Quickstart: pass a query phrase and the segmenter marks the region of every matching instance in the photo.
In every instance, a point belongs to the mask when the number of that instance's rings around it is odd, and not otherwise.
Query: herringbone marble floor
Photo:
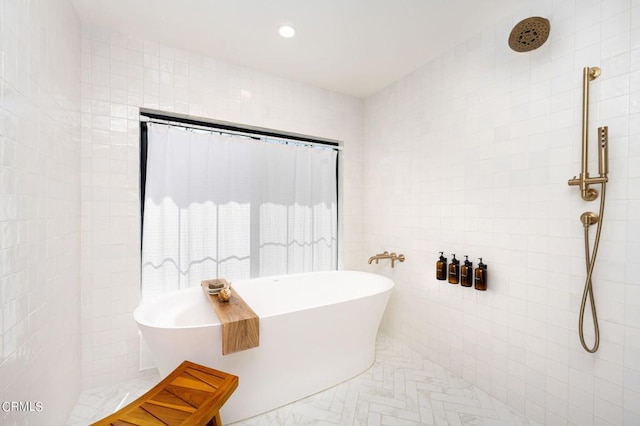
[[[261,415],[234,424],[234,426],[306,425],[507,425],[534,425],[535,423],[507,407],[502,403],[391,338],[382,334],[378,337],[375,364],[364,373],[344,383],[304,399]],[[138,397],[160,380],[157,374],[128,382],[122,386],[108,387],[83,392],[69,420],[70,425],[88,424],[105,416]]]

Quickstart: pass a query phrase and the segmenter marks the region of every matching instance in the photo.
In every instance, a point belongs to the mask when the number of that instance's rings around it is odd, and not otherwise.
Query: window
[[[201,280],[219,277],[231,280],[321,270],[337,269],[338,201],[337,192],[338,146],[259,134],[207,128],[189,123],[170,123],[147,122],[142,125],[141,181],[143,198],[142,269],[142,301],[147,301],[159,294],[200,284]]]

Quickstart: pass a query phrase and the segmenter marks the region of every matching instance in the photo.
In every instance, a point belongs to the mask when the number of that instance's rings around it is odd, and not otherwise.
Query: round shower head
[[[550,32],[550,24],[547,19],[539,17],[530,17],[519,22],[511,31],[508,42],[510,47],[517,52],[526,52],[539,48],[547,39]]]

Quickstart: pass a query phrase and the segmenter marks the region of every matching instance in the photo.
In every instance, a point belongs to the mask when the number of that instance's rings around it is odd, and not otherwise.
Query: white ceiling
[[[82,21],[116,30],[167,45],[198,52],[233,63],[357,97],[367,97],[416,69],[431,59],[521,8],[532,0],[71,0]],[[279,37],[277,30],[281,24],[289,24],[296,28],[296,36],[290,40]],[[504,46],[507,50],[508,34],[504,34]]]

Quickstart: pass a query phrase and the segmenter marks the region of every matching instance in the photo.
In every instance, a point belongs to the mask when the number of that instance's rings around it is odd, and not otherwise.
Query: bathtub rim
[[[392,291],[395,286],[395,281],[384,275],[366,271],[350,270],[337,270],[333,271],[327,271],[307,272],[292,274],[284,274],[236,281],[241,282],[256,280],[273,280],[281,278],[293,278],[297,276],[301,276],[313,274],[333,274],[346,273],[363,276],[372,276],[388,284],[384,289],[359,297],[353,297],[339,300],[332,303],[325,303],[311,306],[300,309],[275,313],[259,316],[260,319],[264,319],[289,314],[293,312],[302,312],[307,310],[323,308],[327,306],[343,304],[357,299],[370,297]],[[217,321],[212,323],[192,325],[158,325],[142,319],[145,310],[150,309],[155,304],[163,302],[174,297],[179,294],[183,296],[187,293],[191,292],[196,293],[202,293],[201,286],[194,286],[188,288],[177,290],[162,294],[150,301],[145,303],[141,303],[134,309],[133,318],[137,325],[157,329],[174,329],[178,330],[222,326],[218,318],[213,314]]]

